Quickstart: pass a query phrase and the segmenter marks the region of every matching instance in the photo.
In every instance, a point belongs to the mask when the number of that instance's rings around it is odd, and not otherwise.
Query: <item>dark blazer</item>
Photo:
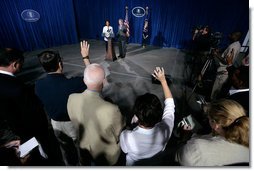
[[[243,91],[245,92],[240,92],[233,94],[228,97],[228,99],[234,100],[240,104],[241,104],[244,109],[245,109],[247,117],[248,115],[249,117],[249,91]]]
[[[127,39],[127,34],[126,36],[127,30],[127,26],[126,25],[122,25],[121,29],[119,25],[118,28],[117,36],[118,40],[119,41],[126,41]]]
[[[5,120],[8,124],[13,132],[17,135],[21,137],[21,140],[25,141],[35,136],[41,137],[39,136],[47,133],[48,127],[48,123],[46,115],[43,110],[42,106],[40,104],[38,99],[33,92],[33,89],[26,86],[15,77],[3,74],[0,73],[0,119]]]
[[[71,79],[66,78],[64,74],[48,74],[44,79],[38,80],[35,84],[35,92],[44,106],[46,110],[46,111],[50,118],[56,121],[70,121],[69,116],[67,110],[67,101],[70,94],[75,93],[79,93],[83,92],[86,88],[86,86],[83,81],[83,77],[77,77],[69,78]]]
[[[48,156],[47,165],[63,165],[61,153],[52,129],[53,128],[49,127],[47,116],[38,98],[34,92],[34,87],[28,87],[21,82],[15,77],[3,74],[0,73],[0,120],[5,121],[8,125],[11,130],[15,135],[19,136],[21,140],[21,144],[33,137],[37,139]],[[42,165],[42,163],[38,161],[38,162],[32,164],[38,165]],[[45,161],[43,159],[43,165],[45,165]]]

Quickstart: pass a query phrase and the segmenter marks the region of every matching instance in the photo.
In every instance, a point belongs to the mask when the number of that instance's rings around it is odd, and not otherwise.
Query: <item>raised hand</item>
[[[89,56],[89,52],[90,44],[89,45],[87,41],[81,41],[80,43],[81,49],[81,53],[82,57],[88,57]]]
[[[152,75],[153,77],[161,82],[164,81],[166,81],[165,75],[163,67],[159,68],[161,67],[156,67],[153,74]]]

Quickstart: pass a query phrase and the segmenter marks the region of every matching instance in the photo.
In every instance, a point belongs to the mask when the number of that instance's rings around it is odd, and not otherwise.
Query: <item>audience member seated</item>
[[[68,100],[67,107],[69,116],[71,120],[74,124],[79,133],[79,145],[81,153],[82,165],[90,164],[87,162],[89,154],[92,158],[92,163],[96,165],[112,165],[116,164],[121,152],[119,141],[119,137],[122,130],[125,125],[122,114],[117,106],[111,103],[106,101],[101,97],[101,93],[105,79],[105,72],[102,66],[98,64],[91,64],[86,67],[84,74],[84,82],[87,86],[87,89],[82,93],[75,93],[70,95]]]
[[[153,94],[147,93],[141,96],[136,99],[133,111],[134,115],[133,121],[138,124],[133,130],[125,130],[121,133],[120,138],[120,143],[122,151],[126,154],[126,165],[133,165],[140,160],[150,158],[158,154],[164,150],[170,137],[171,136],[174,124],[174,109],[175,107],[172,95],[165,78],[164,69],[162,68],[156,67],[153,74],[153,77],[160,81],[164,92],[165,100],[165,107],[163,111],[160,101],[157,96]],[[155,157],[160,160],[162,157]],[[152,163],[147,163],[148,166]]]
[[[9,127],[14,134],[20,137],[20,142],[22,143],[34,137],[41,143],[42,147],[47,154],[49,161],[49,165],[62,165],[62,161],[61,157],[56,153],[58,149],[56,143],[55,138],[51,132],[54,133],[48,127],[48,121],[45,113],[37,98],[34,93],[34,90],[24,85],[24,84],[14,75],[20,71],[24,62],[24,58],[22,52],[14,49],[6,48],[4,49],[0,49],[0,114],[0,119],[6,121]]]
[[[243,107],[238,103],[232,100],[224,99],[219,100],[211,103],[209,107],[208,116],[209,122],[212,129],[212,134],[198,136],[194,133],[190,140],[177,151],[176,156],[176,161],[185,166],[216,166],[233,165],[238,163],[242,163],[244,165],[248,164],[250,160],[249,141],[249,118],[245,114]]]
[[[58,52],[50,51],[44,51],[38,55],[39,60],[42,66],[47,73],[46,77],[35,82],[35,92],[43,104],[45,109],[51,120],[51,123],[55,134],[59,142],[64,160],[65,165],[79,165],[78,154],[75,144],[77,137],[76,132],[67,112],[67,101],[70,94],[75,93],[79,93],[83,92],[86,88],[82,77],[77,77],[68,79],[63,73],[63,63],[61,58]],[[89,45],[85,41],[81,43],[81,53],[83,57],[89,56]],[[89,59],[85,57],[84,62],[85,64],[89,64]]]

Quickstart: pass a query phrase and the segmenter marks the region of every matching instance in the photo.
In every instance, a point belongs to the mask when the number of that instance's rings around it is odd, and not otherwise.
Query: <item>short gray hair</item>
[[[100,64],[93,63],[93,64],[88,65],[84,71],[84,82],[87,84],[91,84],[98,85],[102,84],[105,78],[105,72],[103,68]]]

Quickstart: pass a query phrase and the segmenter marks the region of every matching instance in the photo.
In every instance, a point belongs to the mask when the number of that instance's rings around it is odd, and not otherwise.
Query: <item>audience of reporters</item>
[[[90,64],[89,57],[89,44],[85,41],[81,41],[81,54],[86,67],[83,77],[67,79],[63,73],[63,65],[60,55],[54,51],[45,51],[38,55],[40,62],[47,73],[45,78],[36,81],[35,90],[28,87],[18,80],[15,74],[21,70],[24,59],[22,53],[14,49],[1,49],[0,54],[0,104],[1,110],[0,119],[0,152],[1,164],[6,165],[111,165],[118,165],[122,151],[126,156],[126,166],[136,165],[140,161],[153,158],[165,150],[174,128],[175,112],[175,106],[173,98],[165,77],[164,69],[157,67],[152,75],[161,83],[165,98],[165,108],[163,109],[159,99],[156,95],[147,93],[137,98],[133,110],[133,123],[135,127],[131,130],[127,129],[123,130],[125,126],[125,121],[118,106],[107,101],[102,96],[102,91],[105,80],[105,72],[102,66],[98,64]],[[238,163],[249,163],[249,107],[249,66],[241,66],[235,69],[232,75],[228,75],[230,83],[226,90],[230,95],[216,96],[218,98],[224,97],[229,99],[223,99],[209,103],[208,118],[213,133],[206,135],[193,134],[187,142],[177,150],[175,157],[177,162],[181,165],[188,166],[223,166]],[[46,161],[34,158],[34,154],[24,159],[20,159],[16,150],[19,145],[32,137],[36,137],[50,158]],[[227,67],[232,65],[239,51],[238,41],[241,33],[232,33],[231,37],[234,42],[223,52],[218,70],[217,77],[222,70],[228,72]],[[63,163],[61,153],[52,135],[43,106],[50,118],[53,128],[62,148],[64,163]],[[62,135],[66,135],[72,141],[65,141]],[[191,131],[190,127],[184,127],[187,131]],[[74,153],[70,150],[75,148]]]

